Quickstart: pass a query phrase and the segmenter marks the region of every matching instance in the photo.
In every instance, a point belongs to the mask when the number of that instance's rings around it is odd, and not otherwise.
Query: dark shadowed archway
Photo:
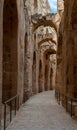
[[[44,78],[45,76],[44,82],[44,87],[46,92],[48,89],[48,66],[46,64],[45,69]]]
[[[17,93],[17,79],[18,71],[17,73],[18,67],[18,60],[17,49],[18,51],[17,46],[17,41],[18,43],[17,39],[18,35],[17,37],[18,27],[18,21],[17,6],[17,1],[15,0],[4,0],[3,16],[3,83],[2,94],[2,98],[3,102],[12,97],[16,95]]]
[[[42,92],[42,61],[40,59],[39,66],[39,75],[38,80],[39,92]]]
[[[71,17],[72,31],[72,36],[70,36],[71,48],[73,48],[73,52],[70,54],[75,54],[73,55],[74,63],[73,67],[74,71],[73,69],[74,75],[72,78],[74,77],[74,85],[72,89],[71,87],[71,92],[73,93],[74,97],[76,97],[77,99],[77,49],[76,51],[77,45],[77,1],[75,0],[73,0],[72,12]],[[68,69],[69,67],[68,73],[68,77],[67,78],[70,85],[71,83],[71,79],[69,75],[70,75],[70,70],[71,66],[69,64],[69,59],[68,62]],[[69,86],[68,85],[69,94],[70,92]],[[70,44],[69,45],[70,47]],[[69,47],[68,48],[69,50]],[[69,58],[70,60],[70,57]]]
[[[28,98],[27,92],[28,88],[28,83],[27,74],[28,76],[27,72],[28,74],[27,69],[27,52],[28,40],[28,34],[26,32],[25,36],[25,40],[24,44],[25,42],[24,49],[25,47],[24,52],[24,103]]]
[[[53,81],[52,75],[53,77],[53,71],[51,67],[50,74],[50,90],[54,89],[53,88],[52,83],[53,82],[52,79]]]
[[[33,55],[33,59],[32,72],[32,93],[35,94],[36,92],[36,52],[34,51]]]

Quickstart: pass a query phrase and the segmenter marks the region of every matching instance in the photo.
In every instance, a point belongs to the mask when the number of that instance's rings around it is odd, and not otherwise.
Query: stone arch
[[[38,21],[38,23],[36,24],[34,24],[33,28],[33,32],[41,26],[46,26],[53,27],[57,33],[57,30],[56,26],[53,21],[49,20],[41,21],[42,20]]]
[[[44,57],[47,55],[56,54],[56,50],[49,48],[50,49],[46,49],[44,52]]]
[[[32,93],[35,94],[36,92],[36,52],[34,51],[33,55],[33,59],[32,72]]]
[[[42,44],[45,42],[49,42],[50,41],[54,44],[56,45],[56,42],[51,38],[47,38],[42,40],[38,43],[38,49],[41,45]]]
[[[42,61],[40,59],[39,64],[39,74],[38,81],[38,85],[39,89],[38,87],[39,92],[42,92]]]
[[[17,50],[18,50],[17,46],[18,38],[17,40],[18,36],[18,18],[17,5],[17,1],[15,0],[4,0],[3,15],[3,81],[2,86],[3,84],[2,91],[2,100],[3,102],[12,97],[16,95],[17,93],[17,84],[18,78],[17,80],[18,70],[18,61]]]
[[[34,14],[36,15],[32,15],[32,20],[31,18],[33,25],[33,32],[41,26],[48,26],[54,28],[54,29],[57,33],[57,28],[56,23],[54,17],[54,15],[52,14],[47,14],[47,16],[42,16],[42,14]]]

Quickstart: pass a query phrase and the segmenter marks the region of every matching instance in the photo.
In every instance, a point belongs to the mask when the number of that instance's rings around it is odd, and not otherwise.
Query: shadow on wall
[[[3,81],[2,86],[3,84],[2,91],[2,100],[3,102],[16,95],[17,93],[17,80],[18,68],[17,49],[18,51],[17,46],[17,40],[18,42],[17,38],[18,26],[18,21],[17,6],[16,0],[4,0],[3,16]]]

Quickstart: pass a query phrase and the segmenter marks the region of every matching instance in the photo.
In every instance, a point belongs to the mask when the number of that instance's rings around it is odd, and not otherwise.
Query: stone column
[[[19,99],[21,105],[23,101],[23,97],[24,85],[24,49],[25,41],[24,43],[25,35],[25,20],[24,9],[23,11],[24,7],[23,1],[19,0],[17,0],[18,15],[18,23],[19,21],[18,26],[18,88],[17,93],[18,93],[20,98]]]
[[[29,31],[27,35],[27,45],[26,50],[25,54],[26,52],[24,66],[25,69],[24,72],[25,70],[24,75],[25,73],[24,77],[25,75],[24,80],[24,101],[25,101],[30,98],[30,97],[32,94],[32,70],[33,56],[33,44],[34,46],[33,42],[34,38],[33,40],[32,26],[33,25],[29,25],[29,30],[27,31]]]
[[[31,24],[30,27],[29,34],[30,32],[28,39],[29,43],[28,41],[27,55],[27,72],[28,76],[27,74],[28,81],[28,85],[27,83],[29,94],[30,96],[32,93],[32,68],[33,54],[33,34],[32,30],[33,26]]]
[[[56,69],[53,68],[52,71],[52,89],[55,89],[55,83],[56,73]]]

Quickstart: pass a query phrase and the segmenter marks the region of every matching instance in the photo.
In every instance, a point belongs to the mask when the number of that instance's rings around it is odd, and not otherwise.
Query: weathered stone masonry
[[[56,14],[52,14],[50,10],[49,5],[47,0],[42,0],[44,1],[38,0],[4,0],[5,1],[0,0],[0,121],[1,119],[1,108],[6,100],[9,99],[17,94],[19,94],[19,105],[21,106],[22,103],[29,99],[33,95],[41,92],[50,90],[54,89],[58,90],[65,95],[69,95],[77,98],[77,79],[76,81],[77,75],[77,8],[77,2],[74,0],[58,0],[57,4],[58,8],[58,10]],[[65,107],[65,98],[63,104]]]

